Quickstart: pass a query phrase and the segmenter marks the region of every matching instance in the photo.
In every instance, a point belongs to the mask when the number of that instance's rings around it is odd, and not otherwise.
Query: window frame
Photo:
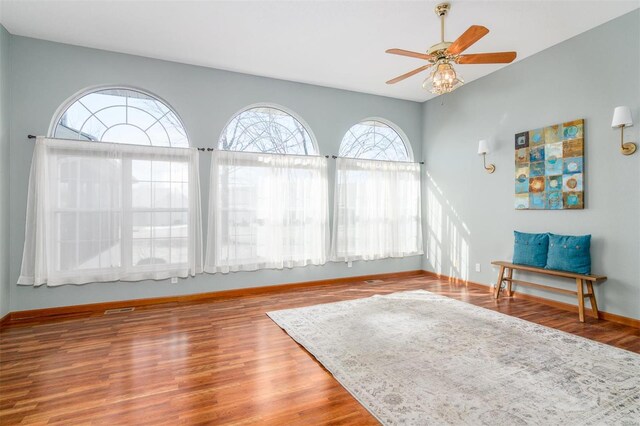
[[[187,214],[187,237],[164,237],[160,239],[173,240],[185,240],[189,251],[190,228],[194,226],[191,222],[190,213],[188,205],[181,207],[134,207],[134,200],[132,194],[133,171],[132,166],[133,161],[156,161],[175,162],[176,158],[168,154],[162,157],[128,153],[123,155],[120,173],[122,186],[121,203],[122,213],[120,217],[120,256],[121,264],[117,267],[89,268],[81,270],[86,273],[105,273],[111,271],[139,274],[147,272],[153,272],[155,264],[133,264],[133,242],[137,239],[148,239],[151,245],[150,254],[151,258],[155,258],[155,249],[152,244],[156,238],[151,235],[146,238],[135,238],[133,230],[133,217],[138,213],[149,213],[152,217],[154,213],[180,213]],[[52,241],[58,249],[58,257],[52,259],[54,263],[54,273],[59,277],[70,275],[68,271],[60,269],[60,261],[59,254],[62,250],[60,246],[63,242],[60,237],[60,227],[53,227],[51,234]],[[59,222],[62,214],[73,213],[77,216],[85,212],[78,208],[59,208],[59,200],[55,200],[56,207],[51,210],[51,218],[55,218],[53,222]],[[189,267],[189,256],[187,252],[187,259],[183,262],[173,262],[171,253],[168,263],[162,264],[167,271],[171,271]],[[96,209],[93,213],[104,213]],[[76,260],[79,254],[76,247]],[[189,190],[189,197],[194,196]],[[188,159],[180,162],[188,163]],[[104,142],[111,144],[118,144],[111,142]],[[90,152],[83,154],[90,156]],[[52,171],[57,175],[58,171]],[[78,268],[71,271],[78,271]],[[154,231],[150,229],[150,234]]]
[[[150,91],[134,86],[122,84],[102,84],[100,85],[90,86],[77,92],[73,95],[69,97],[58,106],[53,115],[47,131],[47,138],[55,139],[55,131],[64,114],[73,104],[89,94],[105,90],[128,90],[138,92],[155,99],[163,104],[175,115],[184,131],[187,143],[187,147],[182,147],[169,145],[170,148],[191,148],[191,139],[188,131],[181,116],[172,105],[162,97]],[[91,142],[120,143],[116,141],[108,141],[93,141]],[[151,144],[147,146],[161,146]],[[71,139],[74,140],[83,140],[81,139]]]
[[[353,124],[344,132],[337,151],[340,153],[345,136],[349,133],[354,126],[369,121],[374,121],[379,122],[387,126],[397,133],[407,152],[408,160],[382,160],[357,157],[346,157],[356,159],[376,161],[387,161],[410,162],[415,162],[414,155],[411,142],[405,132],[400,127],[390,120],[376,116],[370,116],[364,118]]]
[[[158,263],[134,263],[134,244],[137,239],[144,239],[149,241],[149,260],[156,258],[154,241],[159,239],[169,241],[169,255],[166,262],[161,264],[167,277],[179,276],[173,271],[190,270],[191,261],[192,227],[198,225],[193,223],[189,204],[178,207],[136,207],[132,194],[133,186],[133,162],[137,160],[153,162],[160,161],[189,163],[188,154],[192,148],[188,131],[181,117],[171,104],[161,97],[147,90],[132,86],[105,84],[85,88],[69,97],[57,107],[51,119],[46,139],[56,140],[55,133],[65,113],[74,105],[90,94],[107,90],[134,92],[144,95],[161,105],[161,114],[157,116],[135,105],[131,106],[151,116],[155,121],[149,128],[159,122],[165,116],[172,113],[187,144],[171,145],[175,141],[184,141],[180,138],[173,141],[167,133],[169,145],[154,144],[149,134],[145,133],[149,141],[148,145],[133,144],[106,140],[83,139],[79,130],[79,138],[57,138],[62,141],[89,142],[80,153],[80,157],[91,154],[95,149],[90,148],[90,143],[135,147],[143,146],[150,149],[177,149],[181,154],[177,160],[172,154],[163,155],[128,152],[122,155],[119,173],[122,187],[120,197],[122,212],[119,216],[120,225],[119,232],[119,266],[105,267],[94,267],[79,269],[79,247],[74,247],[74,267],[70,269],[64,268],[60,255],[63,242],[59,225],[48,232],[48,236],[58,252],[52,260],[52,268],[47,280],[59,280],[69,276],[72,280],[63,284],[75,284],[74,277],[83,273],[133,275],[158,273]],[[155,213],[187,214],[186,236],[177,237],[170,235],[156,238],[153,234],[153,222]],[[80,216],[86,212],[76,204],[74,208],[61,207],[60,200],[57,195],[49,216],[53,223],[59,224],[63,216],[72,214],[75,218],[76,236]],[[134,217],[140,213],[149,214],[151,219],[148,238],[136,238],[134,234]],[[173,240],[185,241],[186,259],[173,259]],[[110,105],[93,111],[89,110],[90,118],[104,109],[121,105]],[[191,185],[187,182],[188,198],[200,195],[192,193]],[[196,259],[196,269],[188,275],[202,272],[201,268]],[[124,125],[138,126],[132,123],[115,123],[111,128]],[[137,281],[137,278],[122,278],[118,281]],[[176,182],[163,182],[171,187]],[[97,208],[94,213],[104,213]],[[59,171],[55,170],[53,175],[58,176]],[[143,278],[147,279],[165,279],[163,278]]]
[[[204,270],[208,273],[223,273],[269,269],[287,269],[312,265],[322,265],[328,261],[328,250],[330,238],[327,161],[325,157],[317,155],[278,154],[227,150],[216,150],[213,154],[211,167],[209,195],[209,224],[207,238],[208,242]],[[255,169],[260,172],[275,169],[311,172],[311,178],[286,180],[287,189],[291,182],[308,181],[312,187],[319,181],[319,187],[311,191],[307,190],[303,191],[309,198],[303,199],[313,202],[313,196],[318,197],[319,208],[311,210],[317,216],[304,217],[302,221],[293,225],[304,228],[317,225],[324,235],[319,237],[325,241],[319,246],[310,245],[320,250],[318,254],[308,251],[286,251],[284,244],[279,258],[264,256],[265,243],[259,244],[264,235],[265,223],[270,220],[264,217],[258,198],[250,197],[252,201],[239,208],[225,201],[217,202],[232,190],[241,191],[245,194],[255,192],[257,181],[271,182],[269,175],[263,180],[251,180],[252,186],[233,185],[220,185],[223,170],[234,170],[229,175],[236,175],[241,168]],[[237,220],[230,220],[230,216],[240,213],[256,213],[257,221],[247,227]],[[249,248],[251,253],[241,258],[234,255],[219,256],[236,247]],[[242,238],[250,237],[251,243],[238,242],[229,224],[242,226]],[[291,209],[291,203],[279,204],[287,213],[301,208]],[[279,235],[293,241],[291,233],[285,232]],[[224,221],[226,232],[215,232]],[[307,241],[308,235],[304,235],[302,241]],[[291,227],[287,226],[283,228],[290,231]],[[266,211],[273,208],[268,205]]]
[[[294,111],[284,106],[275,103],[267,102],[258,102],[244,107],[234,113],[230,117],[225,123],[217,139],[215,149],[223,151],[244,152],[272,155],[289,155],[312,156],[319,156],[321,155],[318,142],[316,137],[308,123],[298,114]],[[234,119],[246,111],[257,108],[270,108],[279,110],[287,114],[300,123],[309,136],[312,145],[315,150],[315,154],[301,154],[281,153],[250,151],[224,150],[220,148],[220,142],[228,127]]]

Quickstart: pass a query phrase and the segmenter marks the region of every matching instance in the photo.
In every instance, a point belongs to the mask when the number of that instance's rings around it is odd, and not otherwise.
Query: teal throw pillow
[[[549,235],[546,233],[539,234],[525,233],[514,231],[514,246],[513,263],[544,268],[547,263],[547,256],[549,239]]]
[[[583,274],[591,274],[591,266],[590,247],[591,235],[577,236],[567,236],[563,235],[549,234],[549,245],[546,269],[558,270]]]

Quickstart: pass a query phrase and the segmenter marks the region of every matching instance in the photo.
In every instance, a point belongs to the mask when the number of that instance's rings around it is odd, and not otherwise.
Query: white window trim
[[[231,122],[239,115],[244,112],[256,108],[269,108],[278,109],[290,115],[302,125],[309,135],[313,146],[316,152],[315,156],[322,156],[316,137],[308,123],[298,114],[294,111],[284,106],[275,103],[267,102],[259,102],[248,105],[242,108],[230,116],[230,117],[225,123],[216,141],[215,150],[219,150],[219,143]],[[295,155],[293,154],[275,154],[278,155]],[[262,153],[267,155],[270,153]]]
[[[40,199],[42,191],[48,189],[46,177],[58,181],[55,169],[49,171],[53,176],[42,175],[42,167],[34,168],[32,164],[30,178],[30,190],[27,215],[35,216],[28,223],[32,228],[27,227],[25,234],[25,244],[20,277],[18,281],[19,285],[48,286],[57,286],[67,284],[83,284],[92,282],[119,281],[159,280],[168,278],[193,276],[202,272],[202,255],[199,181],[197,179],[189,186],[188,229],[188,247],[187,262],[166,263],[162,268],[144,265],[133,265],[128,247],[134,236],[126,232],[120,236],[121,256],[121,265],[112,267],[87,268],[78,273],[78,269],[63,270],[56,267],[52,270],[46,262],[46,258],[57,259],[50,251],[56,249],[53,245],[60,241],[58,231],[55,226],[33,227],[38,221],[56,223],[60,212],[76,212],[83,209],[74,208],[70,209],[52,208],[46,196]],[[89,142],[74,140],[61,141],[49,138],[38,137],[36,149],[46,150],[46,141],[54,142],[50,145],[55,148],[65,143],[71,150],[93,152],[97,143],[100,150],[119,149],[123,160],[123,166],[120,170],[123,185],[130,183],[131,160],[148,156],[143,151],[141,156],[138,152],[152,148],[125,144]],[[155,150],[171,150],[147,158],[152,161],[171,161],[178,157],[182,157],[193,165],[189,176],[198,177],[197,151],[193,148],[182,148],[156,147]],[[134,214],[138,209],[126,203],[127,186],[123,186],[121,194],[122,210]],[[132,217],[123,214],[121,228],[131,230],[131,224],[127,221]],[[42,246],[47,254],[44,264],[37,254]],[[169,212],[184,211],[184,207],[170,207],[161,209]],[[33,159],[46,160],[45,156],[35,153]],[[144,211],[155,212],[157,208],[144,209]],[[31,191],[32,187],[37,188],[36,192]],[[191,195],[198,197],[192,200]],[[77,248],[74,254],[77,258]]]
[[[340,142],[339,151],[341,146],[345,135],[356,125],[368,121],[377,121],[382,123],[388,126],[393,130],[399,135],[401,140],[404,145],[407,152],[409,158],[408,161],[413,162],[415,161],[411,141],[403,130],[397,125],[393,122],[387,119],[381,117],[375,116],[369,116],[357,121],[355,124],[350,125],[347,130],[343,134],[343,138]],[[392,161],[390,160],[383,160],[386,161]]]
[[[177,118],[185,133],[185,136],[190,147],[191,147],[191,139],[183,119],[170,102],[150,91],[134,86],[123,84],[104,84],[87,87],[77,92],[61,103],[54,113],[47,132],[47,138],[54,138],[54,134],[57,126],[66,111],[77,101],[85,96],[94,92],[111,89],[116,90],[129,90],[138,92],[153,98],[163,103]],[[104,141],[110,143],[115,143],[113,142]]]

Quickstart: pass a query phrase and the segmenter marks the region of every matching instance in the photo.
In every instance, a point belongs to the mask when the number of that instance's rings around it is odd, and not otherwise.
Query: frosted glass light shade
[[[630,108],[626,106],[619,106],[615,108],[611,126],[613,128],[617,128],[623,126],[632,126],[633,124]]]
[[[458,75],[452,65],[447,61],[440,61],[436,64],[432,73],[423,81],[423,88],[439,95],[451,92],[457,88],[464,84],[464,80]]]
[[[489,153],[488,143],[487,140],[480,140],[478,144],[478,155],[487,154]]]

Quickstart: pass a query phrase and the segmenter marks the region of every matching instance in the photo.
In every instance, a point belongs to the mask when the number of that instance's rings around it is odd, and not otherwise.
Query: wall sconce
[[[491,174],[495,172],[495,165],[493,164],[486,165],[486,154],[488,154],[489,153],[488,144],[486,140],[480,140],[478,144],[478,155],[482,155],[483,157],[483,162],[484,168],[487,172],[487,173]]]
[[[631,127],[633,124],[631,112],[629,107],[625,106],[619,106],[615,108],[611,126],[614,128],[621,128],[621,151],[623,155],[630,155],[634,153],[637,148],[636,144],[629,142],[624,143],[624,127]]]

